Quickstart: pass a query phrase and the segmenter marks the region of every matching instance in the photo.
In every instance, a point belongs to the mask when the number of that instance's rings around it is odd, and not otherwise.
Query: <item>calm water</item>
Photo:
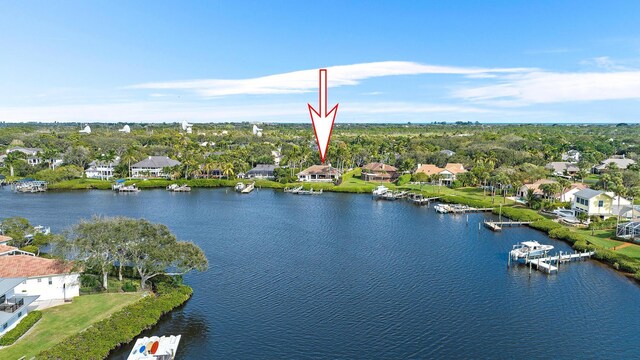
[[[570,264],[553,277],[534,272],[530,277],[525,267],[507,269],[507,253],[513,243],[533,239],[552,244],[559,250],[569,250],[568,246],[527,228],[506,229],[500,234],[477,228],[484,215],[457,216],[435,214],[432,208],[420,208],[404,202],[377,202],[364,195],[326,194],[309,198],[265,190],[246,195],[220,190],[196,190],[188,194],[174,194],[161,190],[122,195],[105,191],[23,194],[0,191],[0,217],[23,216],[58,231],[91,214],[138,216],[166,224],[182,239],[196,241],[206,252],[212,267],[207,272],[189,275],[184,280],[196,290],[193,298],[182,308],[166,317],[149,334],[184,334],[179,351],[179,359],[426,358],[640,358],[637,338],[640,327],[640,286],[593,261]],[[132,346],[128,346],[111,358],[123,360]]]

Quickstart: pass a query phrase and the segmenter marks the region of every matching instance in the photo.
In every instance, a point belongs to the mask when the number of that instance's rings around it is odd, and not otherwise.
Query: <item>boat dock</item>
[[[433,201],[440,199],[442,197],[432,197],[426,198],[421,194],[409,193],[406,199],[410,201],[414,204],[419,205],[428,205]]]
[[[531,221],[496,221],[484,221],[484,225],[488,228],[494,231],[501,231],[503,226],[521,226],[528,225],[532,223]]]
[[[452,204],[438,204],[435,208],[436,212],[442,213],[461,214],[473,212],[479,212],[492,211],[494,208],[479,208],[471,207],[466,205]]]
[[[319,195],[323,193],[323,189],[317,190],[313,190],[313,188],[309,189],[311,190],[306,190],[301,186],[294,188],[286,188],[285,187],[284,192],[289,193],[300,195]]]
[[[557,273],[560,265],[567,262],[585,260],[591,258],[596,252],[572,253],[568,253],[564,254],[561,252],[554,256],[548,256],[533,258],[529,258],[525,259],[525,264],[529,265],[530,271],[533,266],[535,266],[537,270],[549,273],[550,275],[553,271]]]

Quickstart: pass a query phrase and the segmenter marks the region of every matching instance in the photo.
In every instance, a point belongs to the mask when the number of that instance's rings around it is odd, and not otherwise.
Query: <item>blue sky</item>
[[[640,122],[640,2],[636,1],[465,1],[349,2],[257,1],[253,2],[175,1],[22,1],[0,3],[0,121],[75,121],[174,122],[263,121],[310,122],[306,103],[317,104],[317,68],[328,67],[329,104],[340,103],[337,122],[419,122],[446,121],[515,122]]]

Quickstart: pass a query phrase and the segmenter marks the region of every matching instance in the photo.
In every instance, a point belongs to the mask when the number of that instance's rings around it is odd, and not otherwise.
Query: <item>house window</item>
[[[22,282],[23,285],[26,285],[27,283],[26,279],[25,281]]]
[[[48,284],[51,285],[52,285],[52,279],[50,276],[48,279]]]
[[[41,277],[40,279],[39,277],[37,280],[38,283],[41,283],[42,281]]]
[[[598,201],[598,207],[600,207],[600,208],[604,206],[604,202],[605,201],[602,200]]]
[[[20,318],[22,316],[22,312],[19,312],[18,314],[18,318]]]
[[[8,326],[8,323],[4,323],[2,327],[4,331]]]

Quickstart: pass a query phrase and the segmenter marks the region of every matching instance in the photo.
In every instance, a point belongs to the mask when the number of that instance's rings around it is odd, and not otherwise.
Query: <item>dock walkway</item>
[[[490,229],[494,231],[501,231],[503,226],[519,226],[528,225],[532,223],[531,221],[484,221],[484,225]]]
[[[573,253],[563,254],[561,251],[558,255],[527,259],[525,259],[525,264],[529,264],[530,268],[535,265],[537,270],[544,271],[550,274],[555,271],[557,273],[560,264],[567,262],[573,261],[582,260],[589,258],[595,254],[595,252]]]

